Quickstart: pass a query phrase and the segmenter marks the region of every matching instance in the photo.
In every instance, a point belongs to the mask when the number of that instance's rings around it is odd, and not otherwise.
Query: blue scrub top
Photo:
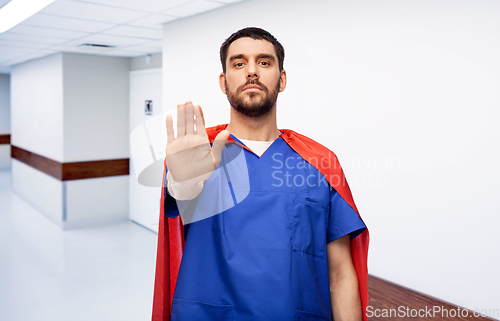
[[[327,182],[323,175],[300,156],[280,137],[274,141],[261,157],[235,144],[226,144],[222,163],[229,164],[205,181],[202,193],[194,200],[187,202],[177,202],[166,192],[165,205],[165,215],[174,219],[181,212],[192,218],[204,212],[209,215],[185,225],[185,246],[173,300],[171,321],[274,320],[331,320],[331,305],[326,244],[350,233],[352,239],[361,233],[366,227],[358,215]],[[243,165],[234,161],[235,155],[243,156],[246,174],[233,170]]]

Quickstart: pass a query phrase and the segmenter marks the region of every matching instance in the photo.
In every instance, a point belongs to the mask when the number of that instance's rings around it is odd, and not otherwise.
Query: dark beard
[[[256,79],[249,80],[243,85],[238,88],[234,94],[230,93],[226,83],[227,94],[228,100],[231,106],[237,111],[245,116],[255,118],[259,118],[269,113],[275,105],[279,91],[280,83],[279,79],[273,91],[269,92],[268,88]],[[245,102],[243,95],[238,98],[236,96],[242,93],[245,87],[253,84],[260,86],[265,95],[264,98],[259,100],[258,102],[252,103]],[[247,94],[252,98],[260,94],[252,92]]]

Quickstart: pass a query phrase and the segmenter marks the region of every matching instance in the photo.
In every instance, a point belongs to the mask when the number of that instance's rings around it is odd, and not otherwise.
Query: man
[[[338,161],[332,152],[310,139],[289,130],[278,130],[276,123],[277,95],[286,88],[286,73],[283,67],[284,48],[269,32],[258,28],[245,28],[233,34],[222,44],[220,53],[223,72],[219,76],[221,91],[228,96],[231,107],[229,124],[205,129],[201,108],[189,102],[178,106],[177,138],[174,134],[172,118],[167,116],[166,181],[162,195],[162,214],[160,218],[159,242],[153,313],[153,320],[305,320],[366,320],[365,308],[368,300],[366,285],[366,258],[368,246],[368,232],[358,214]],[[244,170],[237,175],[227,170],[230,166]],[[179,212],[183,213],[184,229],[180,229]],[[244,165],[233,165],[239,156]],[[242,187],[248,179],[248,190]]]

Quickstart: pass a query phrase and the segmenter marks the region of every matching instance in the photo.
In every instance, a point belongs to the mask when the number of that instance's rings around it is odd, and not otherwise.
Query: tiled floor
[[[156,255],[156,234],[132,222],[124,222],[112,225],[63,231],[45,218],[11,191],[10,184],[10,173],[3,171],[0,175],[0,320],[11,321],[70,321],[150,320]]]

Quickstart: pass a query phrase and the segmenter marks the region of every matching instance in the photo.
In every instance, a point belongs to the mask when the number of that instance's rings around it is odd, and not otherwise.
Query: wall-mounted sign
[[[153,101],[151,100],[145,100],[145,114],[148,115],[152,115],[153,113]]]

